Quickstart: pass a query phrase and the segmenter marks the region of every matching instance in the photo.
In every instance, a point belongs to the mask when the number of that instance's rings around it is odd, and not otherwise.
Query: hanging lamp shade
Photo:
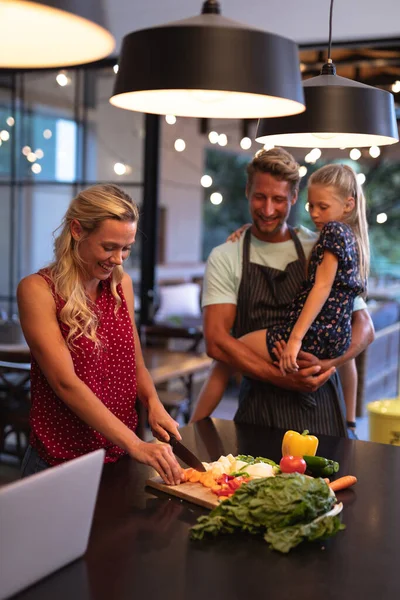
[[[321,148],[340,148],[378,146],[393,144],[399,141],[393,95],[386,91],[335,75],[334,64],[328,64],[323,67],[322,75],[304,81],[304,89],[306,105],[306,111],[299,115],[273,119],[259,119],[255,140],[264,144],[290,147]]]
[[[297,45],[289,39],[249,27],[221,16],[218,2],[208,0],[203,5],[202,15],[180,21],[131,33],[124,38],[113,95],[109,102],[118,107],[147,113],[206,118],[253,118],[296,114],[304,110],[304,97],[301,82]]]
[[[104,27],[104,16],[101,0],[39,0],[35,1],[13,0],[0,0],[1,45],[0,58],[0,68],[26,68],[65,67],[94,61],[104,57],[111,53],[116,45],[112,34]]]

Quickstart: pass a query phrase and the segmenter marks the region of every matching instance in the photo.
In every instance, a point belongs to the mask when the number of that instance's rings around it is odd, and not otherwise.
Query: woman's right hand
[[[171,485],[178,485],[182,479],[182,469],[177,461],[170,445],[163,443],[149,443],[138,440],[130,452],[130,456],[139,462],[153,467],[159,474],[166,484]]]
[[[251,227],[251,222],[247,224],[243,225],[232,233],[233,234],[230,234],[226,240],[226,242],[230,241],[234,242],[239,240],[242,234],[250,227]]]

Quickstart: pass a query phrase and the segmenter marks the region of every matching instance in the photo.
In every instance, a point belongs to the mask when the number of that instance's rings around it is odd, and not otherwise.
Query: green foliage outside
[[[387,277],[400,280],[400,164],[383,159],[375,159],[362,162],[347,160],[329,161],[333,162],[345,162],[357,171],[365,174],[366,180],[363,187],[367,202],[370,241],[371,245],[371,275],[377,277]],[[203,260],[207,259],[208,255],[215,246],[224,242],[229,234],[250,219],[247,200],[245,196],[246,174],[246,166],[252,155],[237,154],[210,148],[206,155],[206,165],[205,172],[213,178],[212,187],[204,190],[204,215]],[[307,178],[317,169],[327,163],[320,159],[313,165],[307,164],[308,174],[302,179],[295,218],[297,223],[313,229],[313,224],[305,208],[307,200]],[[223,196],[223,203],[215,206],[208,200],[213,191],[219,191]],[[387,213],[387,220],[384,224],[377,223],[377,215],[381,213]]]

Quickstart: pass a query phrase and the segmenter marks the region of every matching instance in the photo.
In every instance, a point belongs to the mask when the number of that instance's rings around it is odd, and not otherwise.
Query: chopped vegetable
[[[318,447],[318,438],[309,434],[308,430],[306,430],[301,434],[295,431],[290,430],[285,433],[282,444],[282,456],[286,456],[290,455],[294,456],[315,455]]]
[[[305,473],[307,466],[305,461],[302,457],[298,456],[284,456],[280,462],[280,468],[283,473],[292,473],[297,472],[301,474]]]
[[[246,465],[251,465],[260,463],[264,463],[270,465],[274,468],[274,473],[276,474],[280,472],[280,469],[278,464],[272,460],[264,457],[258,457],[254,458],[253,456],[249,455],[239,455],[235,458],[239,461],[246,463]]]
[[[343,527],[336,516],[325,516],[336,502],[336,498],[322,479],[316,479],[295,473],[262,479],[254,480],[240,487],[233,495],[211,511],[209,515],[200,517],[191,531],[192,538],[200,540],[209,535],[227,534],[237,532],[246,532],[254,534],[262,534],[271,547],[282,552],[287,552],[305,539],[315,540],[332,536]],[[313,521],[318,517],[322,517],[316,525]]]

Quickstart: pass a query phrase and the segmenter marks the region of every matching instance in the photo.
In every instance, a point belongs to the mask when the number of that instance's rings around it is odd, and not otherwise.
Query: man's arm
[[[236,316],[236,304],[217,304],[205,306],[203,313],[204,332],[208,356],[227,364],[251,378],[269,382],[279,387],[302,392],[311,392],[315,391],[328,380],[335,370],[333,367],[320,375],[321,367],[316,364],[302,369],[296,373],[282,376],[278,368],[269,363],[238,340],[232,337],[230,333]],[[210,415],[216,406],[210,402],[206,395],[202,395],[196,407],[191,420],[194,421]]]

